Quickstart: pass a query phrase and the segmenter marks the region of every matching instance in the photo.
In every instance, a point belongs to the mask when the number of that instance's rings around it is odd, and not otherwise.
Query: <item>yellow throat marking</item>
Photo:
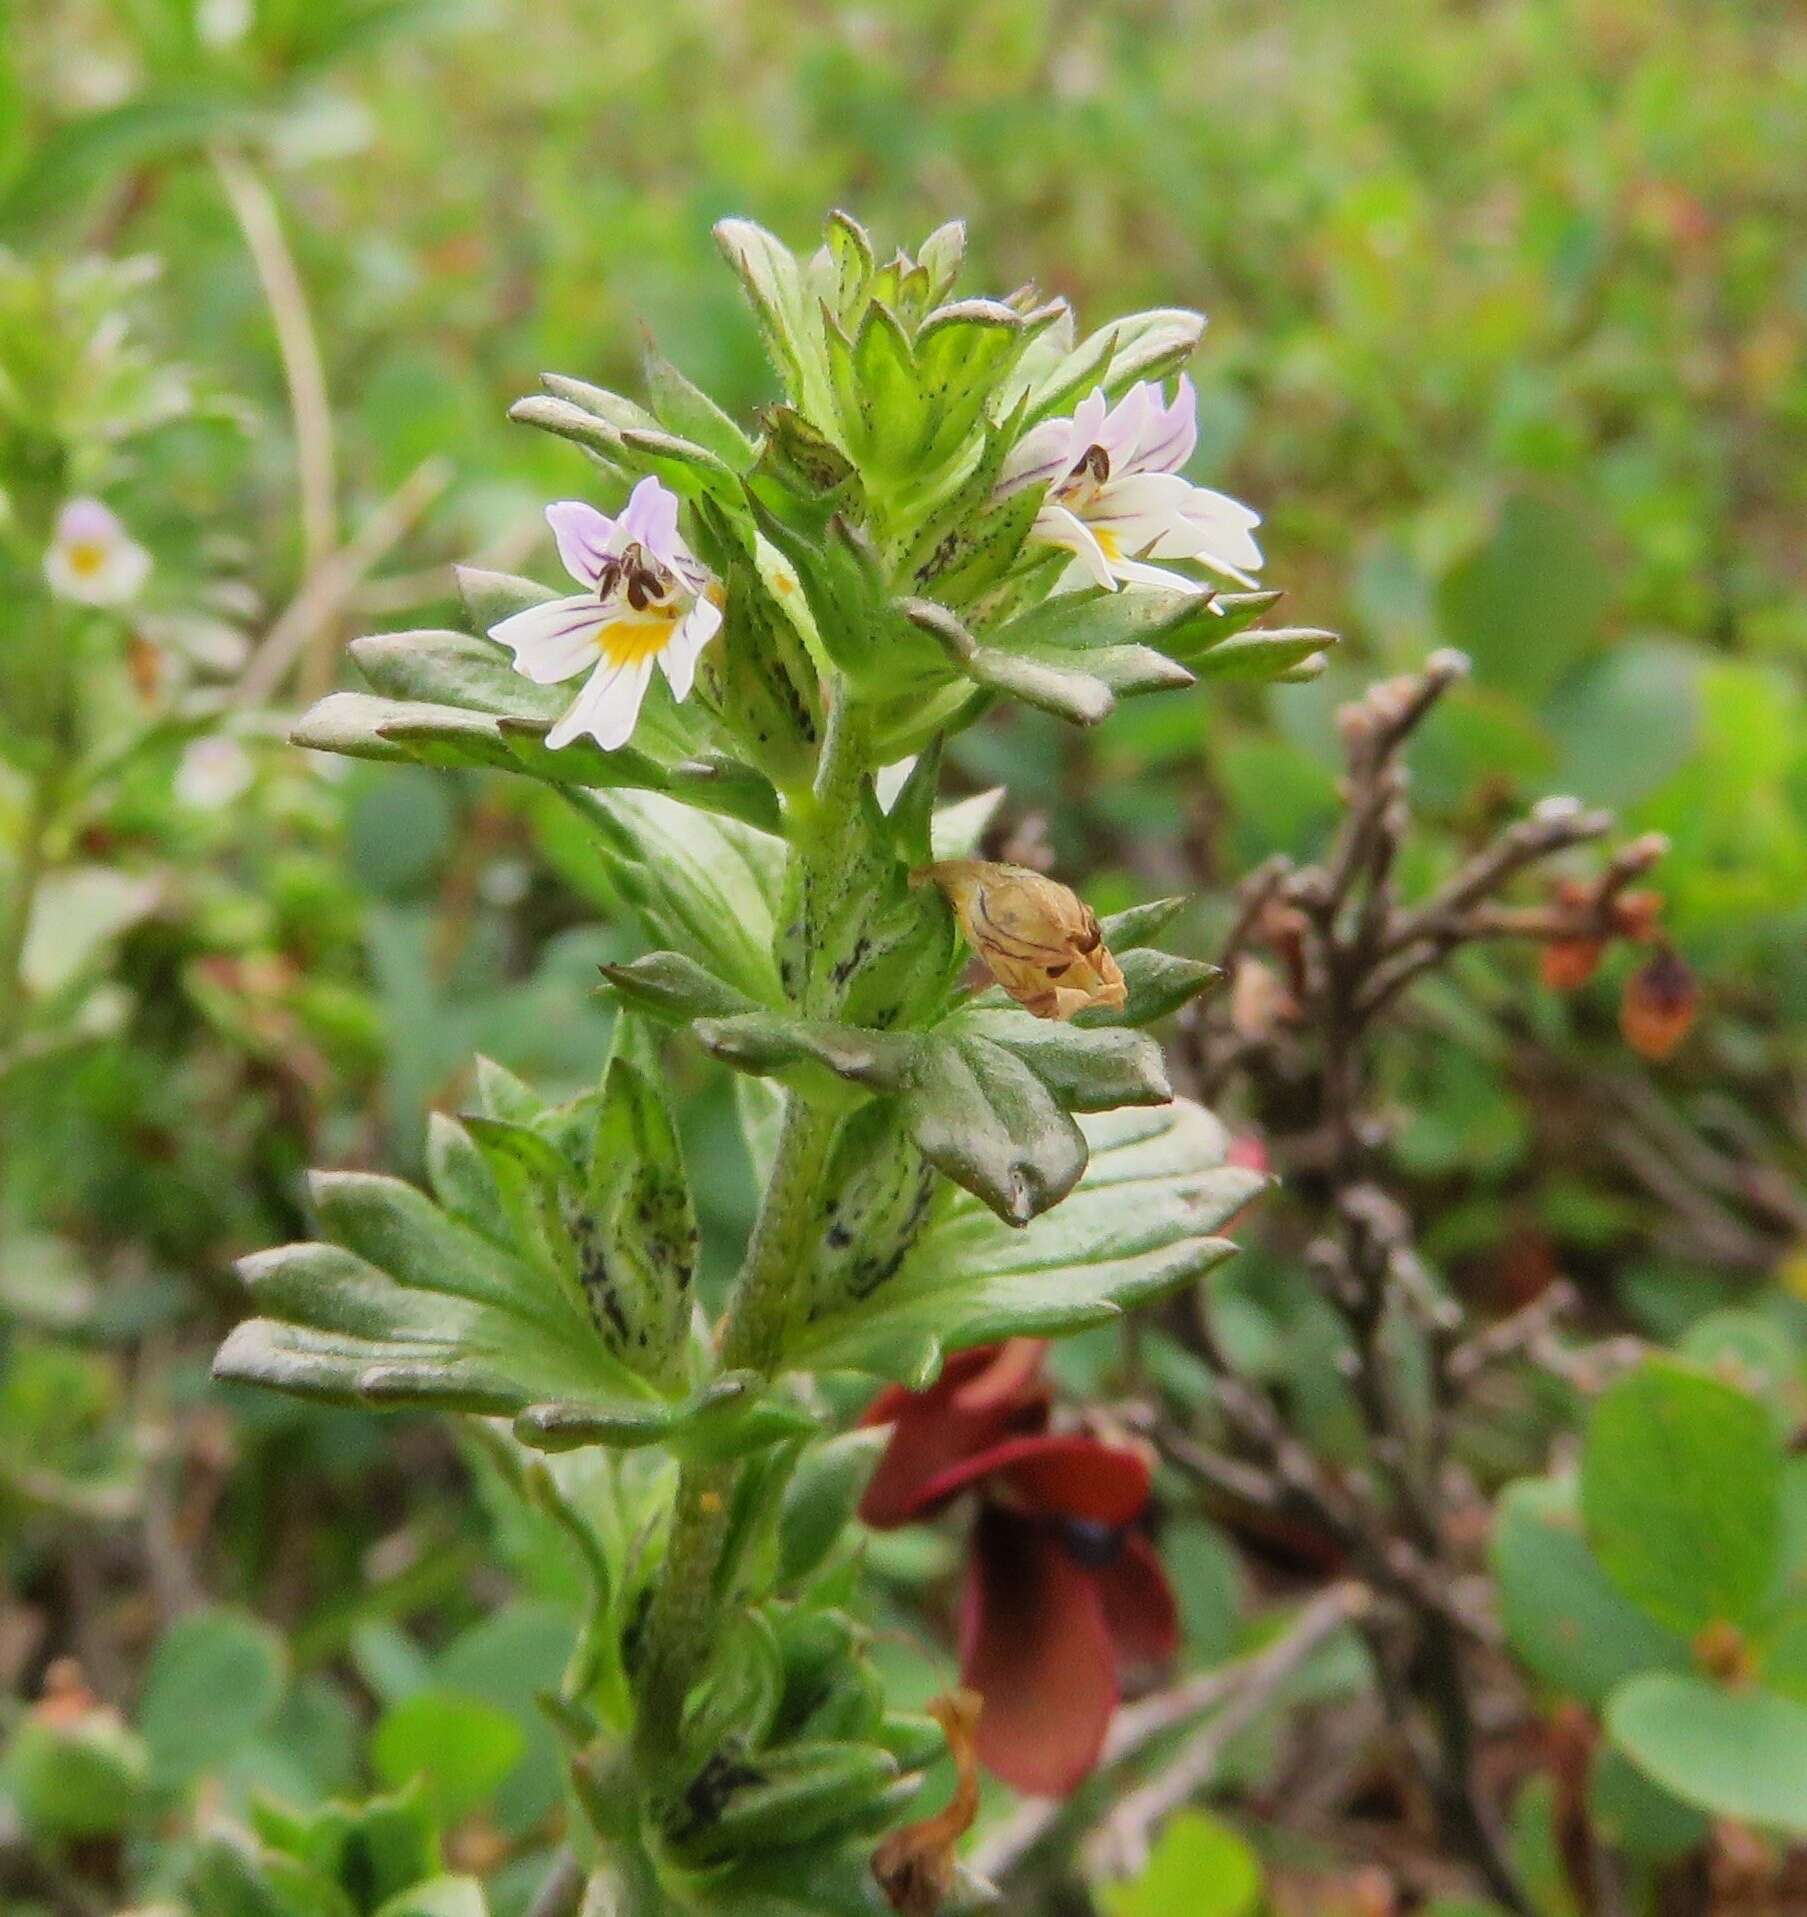
[[[669,644],[680,615],[674,607],[671,611],[651,611],[632,617],[613,620],[597,628],[595,639],[598,651],[615,667],[637,665],[661,652]]]

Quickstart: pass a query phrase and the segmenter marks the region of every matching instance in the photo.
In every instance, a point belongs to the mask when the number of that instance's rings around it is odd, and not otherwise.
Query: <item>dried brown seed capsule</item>
[[[1654,1061],[1664,1061],[1676,1051],[1692,1027],[1698,1011],[1698,989],[1692,971],[1676,952],[1665,950],[1659,952],[1627,979],[1619,1017],[1622,1034],[1635,1051]]]
[[[933,880],[949,901],[967,938],[1001,986],[1035,1016],[1063,1021],[1092,1006],[1122,1008],[1127,996],[1122,972],[1104,943],[1097,917],[1071,890],[1025,867],[976,860],[951,860],[927,866],[913,876],[916,881]]]

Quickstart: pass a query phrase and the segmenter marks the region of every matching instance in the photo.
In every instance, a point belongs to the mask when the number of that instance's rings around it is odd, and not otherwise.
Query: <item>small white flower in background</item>
[[[196,0],[195,17],[197,36],[207,46],[219,49],[237,44],[247,36],[253,23],[253,0]]]
[[[256,771],[251,755],[239,741],[220,734],[198,738],[186,748],[173,779],[174,793],[186,804],[202,810],[220,810],[234,803],[250,788]]]
[[[547,734],[547,744],[555,749],[586,733],[605,749],[619,748],[630,738],[657,660],[679,701],[691,691],[697,657],[723,623],[710,575],[691,554],[677,531],[678,499],[654,477],[639,481],[618,520],[580,502],[559,502],[546,509],[562,562],[586,592],[523,610],[490,629],[489,637],[512,649],[516,670],[540,685],[563,682],[590,667],[590,675],[574,702]]]
[[[1094,390],[1070,418],[1044,421],[1029,430],[1012,450],[999,475],[1000,496],[1046,481],[1048,489],[1031,536],[1070,551],[1097,584],[1111,591],[1125,583],[1200,591],[1199,582],[1147,562],[1159,558],[1195,560],[1247,587],[1257,583],[1248,575],[1264,563],[1253,533],[1260,515],[1225,494],[1191,484],[1179,472],[1196,445],[1196,395],[1191,381],[1183,376],[1170,406],[1154,382],[1139,382],[1111,409],[1102,390]]]
[[[83,497],[67,502],[59,515],[52,543],[43,562],[51,590],[62,598],[92,606],[117,606],[137,596],[152,569],[148,551],[129,537],[117,516],[98,500]]]

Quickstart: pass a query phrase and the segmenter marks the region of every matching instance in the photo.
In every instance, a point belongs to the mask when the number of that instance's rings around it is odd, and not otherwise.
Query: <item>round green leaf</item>
[[[1698,654],[1677,643],[1642,639],[1617,646],[1561,687],[1546,706],[1547,721],[1561,754],[1558,788],[1593,804],[1625,806],[1661,786],[1693,753],[1698,722]]]
[[[1709,1827],[1701,1811],[1658,1784],[1611,1745],[1600,1746],[1589,1779],[1588,1815],[1601,1841],[1630,1856],[1656,1864],[1672,1863],[1702,1843]]]
[[[273,1718],[284,1690],[286,1654],[279,1636],[250,1616],[228,1609],[208,1609],[180,1618],[158,1643],[147,1674],[139,1712],[140,1728],[151,1753],[153,1777],[161,1785],[179,1785],[227,1760],[248,1743]]]
[[[1580,1495],[1588,1541],[1617,1588],[1653,1618],[1689,1636],[1714,1620],[1746,1623],[1771,1590],[1780,1558],[1782,1456],[1769,1413],[1758,1401],[1703,1371],[1669,1359],[1656,1359],[1619,1380],[1597,1403],[1587,1432]]]
[[[1628,1601],[1601,1567],[1582,1535],[1573,1483],[1555,1480],[1524,1480],[1510,1486],[1501,1498],[1493,1536],[1493,1566],[1499,1585],[1502,1622],[1513,1650],[1536,1674],[1565,1695],[1598,1704],[1620,1682],[1653,1668],[1687,1670],[1690,1662],[1687,1644]]]
[[[448,1690],[436,1689],[417,1693],[386,1713],[375,1730],[370,1747],[373,1767],[384,1782],[394,1788],[420,1777],[429,1802],[441,1823],[452,1823],[484,1803],[519,1761],[526,1741],[515,1718],[492,1704]]]
[[[1711,1813],[1807,1837],[1807,1705],[1764,1692],[1726,1690],[1697,1677],[1652,1672],[1625,1685],[1608,1704],[1606,1722],[1612,1740],[1638,1767],[1676,1796]]]
[[[1797,1425],[1802,1404],[1801,1367],[1791,1335],[1778,1321],[1754,1310],[1729,1308],[1711,1312],[1690,1327],[1677,1346],[1678,1354],[1709,1371],[1724,1382],[1761,1400],[1770,1409],[1779,1440],[1785,1442]]]
[[[1536,698],[1548,690],[1595,645],[1612,593],[1611,576],[1575,508],[1528,493],[1507,500],[1492,538],[1445,577],[1439,597],[1439,619],[1446,641],[1474,654],[1480,682]]]
[[[1173,1913],[1186,1912],[1188,1917],[1247,1917],[1259,1906],[1263,1873],[1254,1851],[1232,1827],[1201,1811],[1186,1811],[1174,1817],[1164,1829],[1141,1875],[1129,1883],[1101,1887],[1096,1895],[1106,1917],[1172,1917]]]
[[[59,1727],[29,1716],[19,1727],[6,1754],[4,1777],[25,1831],[40,1841],[112,1835],[125,1829],[142,1807],[148,1767],[145,1748],[137,1736],[106,1712],[94,1712],[87,1721],[74,1727]]]

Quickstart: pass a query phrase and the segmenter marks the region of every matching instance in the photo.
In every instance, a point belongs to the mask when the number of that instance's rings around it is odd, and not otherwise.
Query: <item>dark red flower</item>
[[[923,1519],[968,1489],[981,1496],[960,1608],[961,1679],[986,1700],[976,1736],[979,1755],[988,1768],[1026,1794],[1061,1796],[1074,1789],[1096,1762],[1119,1696],[1120,1673],[1172,1657],[1179,1637],[1176,1601],[1152,1545],[1136,1526],[1148,1503],[1151,1476],[1146,1458],[1136,1449],[1049,1429],[1050,1395],[1040,1376],[1041,1345],[1014,1341],[954,1356],[935,1386],[920,1394],[890,1387],[868,1408],[866,1424],[892,1423],[892,1437],[860,1508],[865,1522],[884,1529]]]

